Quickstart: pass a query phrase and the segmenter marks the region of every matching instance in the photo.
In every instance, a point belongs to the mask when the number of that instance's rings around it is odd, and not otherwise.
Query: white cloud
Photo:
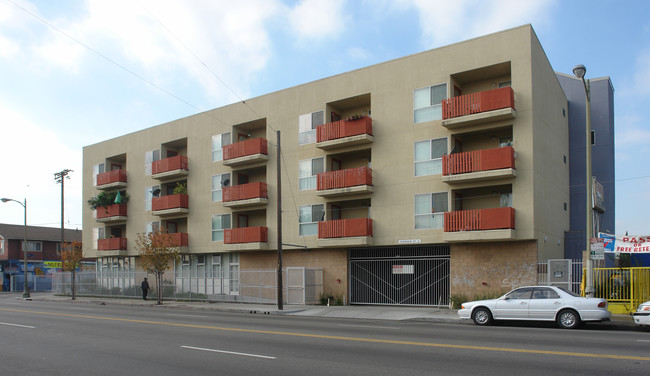
[[[340,35],[344,32],[347,18],[344,14],[345,0],[303,0],[289,12],[289,22],[296,33],[299,40],[305,40],[334,38]]]
[[[640,55],[637,60],[635,69],[634,80],[636,87],[635,87],[637,94],[641,94],[646,95],[650,94],[650,52],[646,51],[646,52]]]
[[[56,226],[60,221],[60,185],[54,182],[54,173],[67,168],[74,170],[65,184],[65,222],[73,228],[81,225],[81,177],[82,161],[81,150],[70,149],[58,138],[57,134],[34,124],[19,114],[11,110],[8,104],[0,103],[0,118],[3,124],[11,125],[4,128],[0,139],[3,146],[0,150],[0,175],[5,183],[0,188],[0,197],[8,197],[22,202],[26,197],[28,206],[28,224]],[[0,222],[22,224],[23,220],[23,209],[18,205],[5,204],[0,209]]]
[[[541,22],[545,14],[549,13],[556,0],[498,0],[492,1],[468,0],[410,0],[413,6],[418,10],[421,27],[424,41],[427,47],[434,47],[494,32],[528,23],[534,18]],[[402,0],[401,4],[407,3],[408,0]]]

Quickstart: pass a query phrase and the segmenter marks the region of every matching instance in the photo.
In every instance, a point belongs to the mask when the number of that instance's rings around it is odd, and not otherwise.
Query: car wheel
[[[493,319],[492,315],[489,309],[482,307],[475,309],[473,313],[472,314],[472,318],[473,322],[477,325],[484,326],[489,325],[492,323]]]
[[[573,310],[567,309],[559,312],[556,320],[559,327],[565,329],[570,329],[577,328],[580,324],[580,318],[577,312]]]

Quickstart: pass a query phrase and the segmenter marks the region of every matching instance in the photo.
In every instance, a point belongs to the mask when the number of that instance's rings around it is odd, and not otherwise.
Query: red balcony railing
[[[372,219],[368,218],[358,218],[354,219],[347,219],[324,221],[318,222],[318,239],[331,238],[352,237],[369,236],[373,236],[372,225]]]
[[[113,204],[106,207],[99,207],[96,209],[97,219],[101,219],[113,217],[127,217],[127,208],[126,204]]]
[[[171,209],[183,208],[187,209],[188,207],[189,199],[187,194],[176,194],[174,195],[170,195],[159,197],[154,197],[152,200],[152,211],[157,211]]]
[[[169,235],[173,236],[172,241],[173,241],[173,245],[177,247],[187,247],[188,245],[188,234],[186,233],[170,233]]]
[[[96,178],[97,186],[99,186],[113,183],[122,182],[127,183],[127,177],[126,170],[118,169],[119,170],[114,170],[98,174]]]
[[[475,231],[501,229],[515,229],[515,212],[513,208],[509,207],[471,210],[444,212],[444,232],[465,231]]]
[[[248,227],[228,229],[224,230],[224,244],[250,243],[255,242],[268,242],[268,227],[259,226],[257,227]]]
[[[317,142],[322,142],[342,138],[364,134],[372,135],[372,117],[364,116],[358,119],[352,120],[341,120],[334,122],[321,125],[317,127]]]
[[[170,171],[183,170],[188,170],[188,157],[183,155],[178,155],[176,156],[152,162],[152,174],[157,174],[166,172]]]
[[[267,189],[267,184],[262,182],[255,182],[251,183],[233,186],[223,187],[223,202],[227,202],[243,200],[255,198],[268,198]]]
[[[473,114],[485,112],[509,107],[514,109],[514,91],[510,86],[502,88],[464,95],[447,99],[442,101],[442,120]]]
[[[122,250],[127,250],[127,238],[108,238],[106,239],[98,239],[97,247],[99,251]]]
[[[223,161],[241,157],[258,154],[263,154],[268,155],[267,139],[263,138],[254,138],[227,145],[223,147]]]
[[[514,148],[510,147],[481,150],[448,155],[444,155],[442,165],[443,171],[443,175],[449,175],[501,169],[508,168],[515,168]]]
[[[323,173],[319,173],[317,176],[317,190],[322,190],[342,188],[363,185],[372,185],[372,169],[368,167],[360,167],[351,169],[331,171]]]

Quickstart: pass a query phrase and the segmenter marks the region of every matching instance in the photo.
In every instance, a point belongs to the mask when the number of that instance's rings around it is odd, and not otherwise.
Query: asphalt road
[[[312,318],[289,316],[169,309],[163,307],[78,304],[0,299],[0,355],[3,375],[328,375],[579,375],[647,375],[650,369],[650,331],[614,330],[591,325],[577,330],[560,330],[549,324],[503,324],[491,327],[423,322]]]

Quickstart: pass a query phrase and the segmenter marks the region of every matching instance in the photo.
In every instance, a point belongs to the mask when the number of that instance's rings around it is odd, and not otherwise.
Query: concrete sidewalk
[[[128,305],[158,307],[162,309],[184,309],[261,314],[268,314],[311,317],[382,320],[391,320],[398,321],[407,320],[462,324],[472,324],[471,320],[461,320],[458,316],[457,311],[444,308],[364,305],[340,306],[298,305],[284,305],[283,310],[278,310],[276,305],[241,303],[191,301],[164,301],[162,305],[158,306],[155,300],[101,297],[79,297],[74,301],[68,296],[62,296],[45,293],[36,292],[31,294],[33,301],[50,301],[67,302],[75,304]],[[631,316],[627,315],[612,315],[612,322],[595,323],[591,324],[617,328],[636,327]],[[2,294],[5,299],[10,295],[16,299],[22,299],[21,294]]]

